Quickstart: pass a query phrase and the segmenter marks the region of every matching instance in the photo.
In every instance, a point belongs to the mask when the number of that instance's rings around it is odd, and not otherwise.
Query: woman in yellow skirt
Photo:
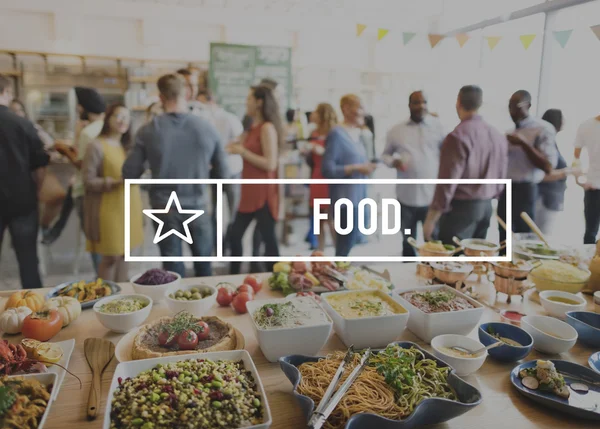
[[[116,104],[109,107],[106,113],[102,130],[98,138],[88,146],[84,157],[82,171],[85,189],[84,204],[84,228],[87,239],[87,250],[101,255],[101,260],[98,269],[98,276],[104,279],[115,281],[128,281],[128,272],[124,260],[125,246],[124,201],[125,193],[121,170],[127,154],[131,138],[130,127],[130,112],[123,104]],[[130,187],[130,250],[139,247],[143,241],[142,205],[139,186],[134,185]]]

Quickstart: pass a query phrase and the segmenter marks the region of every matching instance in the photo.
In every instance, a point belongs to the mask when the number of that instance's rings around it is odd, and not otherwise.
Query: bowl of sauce
[[[496,360],[504,362],[514,362],[523,359],[530,353],[533,346],[533,337],[520,327],[507,323],[490,322],[479,325],[478,333],[479,341],[486,346],[498,341],[504,343],[501,346],[488,350],[490,357]]]
[[[561,319],[565,319],[567,311],[581,311],[585,309],[587,302],[582,296],[566,292],[558,291],[544,291],[539,293],[541,305],[548,315]]]

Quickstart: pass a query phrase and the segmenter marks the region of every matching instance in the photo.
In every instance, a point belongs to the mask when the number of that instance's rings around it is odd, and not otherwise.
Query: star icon
[[[183,210],[178,199],[176,192],[173,191],[170,196],[165,209],[144,209],[143,213],[159,224],[154,238],[153,243],[156,244],[173,234],[192,245],[193,241],[189,228],[189,224],[205,212],[202,210]],[[173,204],[174,203],[179,214],[188,214],[192,215],[188,219],[184,221],[182,225],[185,232],[185,236],[175,229],[171,229],[167,232],[163,234],[162,232],[164,225],[164,221],[158,218],[155,214],[168,214]]]

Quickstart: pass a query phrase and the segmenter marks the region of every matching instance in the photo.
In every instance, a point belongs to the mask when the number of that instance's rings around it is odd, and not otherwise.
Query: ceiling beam
[[[481,21],[477,23],[455,29],[445,33],[445,36],[454,36],[457,34],[466,33],[510,21],[526,17],[540,13],[546,13],[579,5],[596,0],[548,0],[548,1],[535,5],[493,18]]]

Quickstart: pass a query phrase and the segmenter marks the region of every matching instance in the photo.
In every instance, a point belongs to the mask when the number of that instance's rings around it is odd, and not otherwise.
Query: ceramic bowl
[[[600,348],[600,314],[584,311],[571,311],[566,313],[566,322],[573,327],[577,331],[579,339],[584,343],[589,346],[597,349]]]
[[[186,311],[197,317],[205,316],[214,305],[216,303],[217,291],[214,287],[202,284],[198,285],[191,285],[181,286],[177,284],[170,287],[164,292],[164,299],[171,313],[176,314],[182,311]],[[196,300],[180,300],[172,298],[169,296],[180,290],[185,292],[194,288],[211,291],[210,295],[204,298]]]
[[[498,341],[489,333],[492,332],[502,337],[510,339],[520,344],[520,347],[507,344],[488,350],[490,357],[496,360],[504,362],[514,362],[525,358],[531,351],[533,347],[533,338],[523,329],[508,323],[489,322],[481,324],[478,330],[479,341],[486,346]]]
[[[582,297],[571,293],[559,291],[548,291],[539,292],[541,304],[548,314],[548,315],[565,320],[565,313],[572,311],[579,311],[584,310],[588,302]],[[550,300],[551,297],[558,297],[568,299],[577,302],[577,304],[569,304]]]
[[[93,308],[95,314],[100,323],[108,329],[118,333],[125,333],[141,325],[148,317],[152,308],[153,301],[149,296],[138,294],[131,294],[129,295],[120,295],[110,296],[102,299],[95,304]],[[141,300],[148,303],[147,306],[134,312],[118,314],[106,313],[100,311],[101,306],[111,301],[124,299],[126,298],[133,298]]]
[[[133,288],[136,293],[141,294],[148,296],[152,299],[154,303],[158,303],[164,301],[165,293],[169,288],[178,286],[181,281],[181,276],[177,273],[169,271],[169,273],[176,275],[176,279],[172,282],[160,285],[141,285],[136,283],[136,280],[141,277],[145,273],[140,273],[134,276],[129,280]]]
[[[465,376],[475,372],[482,366],[489,353],[485,351],[474,357],[460,357],[449,354],[443,349],[456,346],[472,351],[482,348],[485,345],[478,341],[462,335],[448,334],[438,336],[432,339],[431,344],[435,356],[447,363],[453,368],[459,376]]]
[[[555,318],[547,316],[534,315],[523,317],[521,321],[521,327],[532,336],[534,342],[533,346],[537,351],[548,354],[558,354],[566,352],[574,346],[577,340],[578,335],[576,330],[570,325]]]

